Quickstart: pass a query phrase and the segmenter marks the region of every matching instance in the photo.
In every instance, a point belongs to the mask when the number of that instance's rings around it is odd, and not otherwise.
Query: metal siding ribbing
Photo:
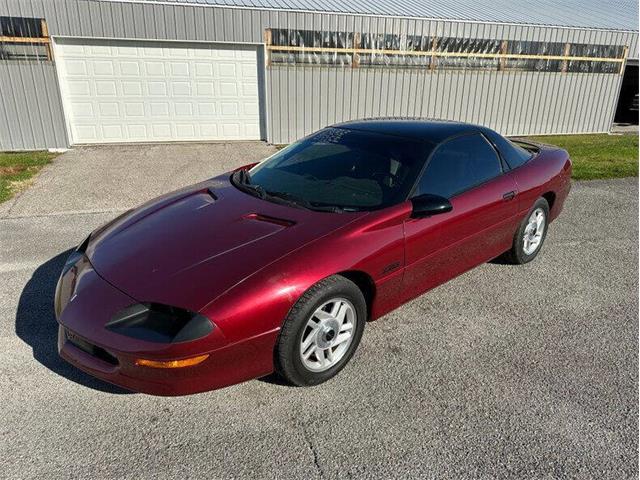
[[[24,62],[16,61],[0,61],[0,150],[21,150],[39,148],[66,147],[67,142],[59,90],[54,65],[50,63],[31,61]],[[34,7],[43,9],[43,2],[26,3],[14,0],[9,0],[4,5],[5,11],[0,10],[1,15],[34,16]]]
[[[56,74],[53,65],[34,62],[11,62],[0,62],[0,150],[19,150],[67,147],[67,140]]]
[[[261,107],[264,113],[262,128],[268,140],[277,143],[287,143],[326,125],[350,119],[374,116],[416,116],[462,120],[488,125],[505,134],[574,133],[585,131],[608,131],[616,107],[615,103],[622,79],[620,75],[537,72],[407,69],[388,67],[355,68],[312,65],[275,65],[264,72],[265,98]],[[282,28],[327,31],[353,31],[377,33],[400,33],[428,36],[521,40],[628,45],[631,59],[638,56],[638,33],[504,24],[491,24],[374,16],[195,6],[186,4],[129,3],[86,0],[6,0],[0,3],[0,14],[46,18],[52,36],[87,36],[171,40],[263,43],[264,28]],[[66,146],[66,135],[54,63],[0,61],[2,104],[0,111],[0,149],[16,149]]]
[[[416,107],[426,109],[425,117],[442,118],[484,124],[506,135],[596,132],[607,132],[615,105],[615,97],[622,77],[618,75],[598,74],[594,75],[551,73],[545,82],[557,91],[565,92],[562,104],[558,104],[559,99],[545,88],[539,75],[531,72],[477,72],[473,77],[461,72],[450,71],[428,74],[424,81],[434,86],[421,97],[415,97]],[[281,93],[277,99],[273,114],[281,122],[271,131],[273,143],[287,143],[312,132],[323,126],[313,115],[314,102],[306,97],[303,120],[298,114],[290,128],[282,128],[288,125],[286,112],[297,108],[300,113],[300,97],[286,94],[282,88],[275,88],[276,92]],[[411,72],[395,78],[394,72],[351,69],[340,74],[350,77],[361,76],[360,82],[356,78],[346,80],[372,98],[388,98],[393,96],[393,92],[402,88],[401,82],[417,82],[418,72]],[[330,115],[322,120],[325,125],[352,118],[371,116],[400,116],[404,114],[401,103],[389,102],[371,112],[358,107],[357,103],[367,104],[366,98],[360,97],[351,113],[335,118]],[[304,85],[305,70],[314,67],[305,67],[287,71],[272,69],[272,81],[281,86],[283,81]],[[345,102],[329,77],[335,72],[325,72],[325,75],[315,75],[314,90],[319,91],[320,78],[328,82],[327,86],[316,99],[337,99],[339,106]],[[457,92],[464,102],[455,102],[452,92]],[[354,96],[346,103],[354,103]],[[495,101],[487,101],[495,96]]]
[[[102,0],[150,3],[173,3],[187,5],[229,6],[294,11],[330,12],[354,15],[363,14],[385,17],[392,16],[398,17],[431,18],[444,20],[471,21],[483,23],[509,23],[611,29],[625,29],[636,30],[638,25],[638,4],[633,0],[558,0],[476,0],[472,1],[442,0],[437,2],[421,0],[351,0],[347,3],[334,0]]]

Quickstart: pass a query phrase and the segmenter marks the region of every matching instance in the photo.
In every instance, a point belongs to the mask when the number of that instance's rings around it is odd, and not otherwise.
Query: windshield
[[[306,207],[334,207],[341,210],[372,210],[392,205],[405,200],[431,148],[427,143],[383,134],[339,128],[327,128],[287,147],[251,169],[242,181],[262,193],[263,198],[275,197],[295,201]]]

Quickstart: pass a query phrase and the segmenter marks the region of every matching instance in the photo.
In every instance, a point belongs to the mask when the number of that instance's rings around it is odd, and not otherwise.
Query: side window
[[[456,194],[480,184],[499,175],[501,171],[500,161],[494,149],[481,134],[474,134],[456,138],[447,142],[439,147],[434,153],[421,178],[416,191],[416,195],[428,193],[450,198]]]

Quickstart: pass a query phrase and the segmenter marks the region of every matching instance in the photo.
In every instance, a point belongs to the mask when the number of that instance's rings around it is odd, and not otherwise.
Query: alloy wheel
[[[301,338],[299,351],[303,365],[309,370],[315,372],[322,372],[328,370],[339,362],[348,351],[353,339],[357,320],[356,311],[352,303],[344,298],[334,298],[324,303],[316,309],[307,322]]]

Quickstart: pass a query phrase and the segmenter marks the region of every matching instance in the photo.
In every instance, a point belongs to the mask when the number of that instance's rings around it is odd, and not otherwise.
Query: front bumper
[[[269,374],[273,371],[272,353],[278,332],[271,332],[215,351],[203,362],[195,366],[173,369],[160,369],[135,365],[135,357],[112,349],[99,348],[115,360],[108,359],[90,352],[78,345],[80,342],[95,346],[95,345],[59,324],[58,339],[58,350],[61,357],[74,366],[93,376],[126,389],[142,393],[165,396],[185,395],[217,389]],[[152,357],[147,355],[143,358],[152,358],[165,360],[171,357]]]
[[[220,329],[216,327],[210,335],[190,342],[174,343],[163,343],[144,341],[113,332],[104,327],[114,313],[137,301],[122,292],[100,277],[86,257],[61,277],[56,290],[55,309],[59,324],[58,339],[58,350],[61,357],[78,368],[96,377],[129,390],[156,395],[182,395],[212,390],[269,374],[273,371],[273,350],[279,330],[270,331],[232,344],[228,343]],[[136,365],[136,358],[161,361],[178,360],[204,354],[210,354],[203,362],[192,366],[172,369],[158,368]]]

